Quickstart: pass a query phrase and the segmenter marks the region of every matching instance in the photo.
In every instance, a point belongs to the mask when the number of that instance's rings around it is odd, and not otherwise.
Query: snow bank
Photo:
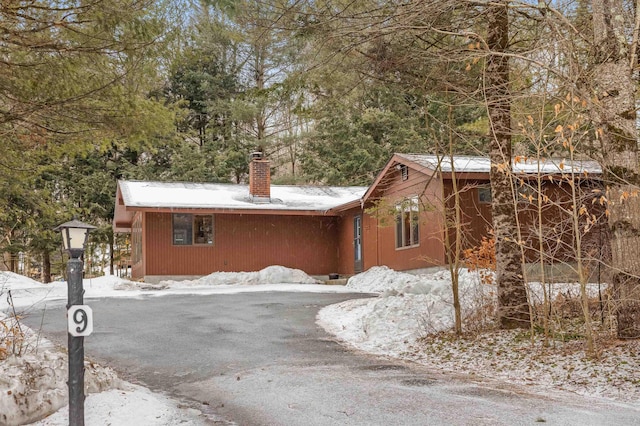
[[[352,300],[324,308],[318,313],[318,323],[328,331],[344,341],[361,349],[378,354],[398,354],[406,350],[420,337],[450,329],[454,323],[454,315],[451,276],[450,271],[442,270],[428,274],[412,274],[395,271],[385,266],[377,266],[350,278],[346,286],[350,290],[381,294],[378,299]],[[483,308],[496,303],[497,290],[495,285],[484,283],[479,272],[461,268],[458,272],[459,290],[463,320]],[[563,298],[568,299],[578,297],[580,293],[580,285],[575,283],[546,284],[544,288],[551,299]],[[528,283],[528,295],[535,305],[543,302],[543,287],[539,282]],[[606,285],[587,284],[587,291],[590,296],[596,296]]]
[[[318,314],[318,323],[328,331],[344,341],[366,351],[378,354],[399,354],[405,351],[421,337],[450,329],[454,323],[454,316],[451,275],[447,269],[428,274],[412,274],[395,271],[385,266],[379,266],[370,269],[349,279],[346,286],[350,290],[381,294],[378,299],[352,300],[324,308]],[[497,292],[495,285],[483,283],[479,272],[461,268],[458,272],[458,278],[463,320],[484,307],[495,304]],[[559,297],[568,298],[580,296],[580,285],[575,283],[548,284],[544,287],[550,298],[555,299]],[[543,286],[539,283],[533,282],[528,284],[530,300],[539,305],[543,299]],[[596,296],[604,285],[588,284],[587,291],[592,296]]]
[[[12,355],[0,362],[0,425],[6,426],[21,425],[36,421],[36,425],[68,425],[68,358],[65,352],[56,348],[51,342],[40,337],[29,328],[21,324],[24,340],[17,340],[22,356]],[[207,424],[200,411],[183,407],[173,400],[162,395],[155,394],[145,388],[120,380],[112,369],[100,366],[85,359],[84,365],[85,369],[84,383],[86,399],[85,404],[85,420],[88,425],[117,425],[124,426],[135,424],[154,426],[162,426],[179,424],[187,426],[203,425]],[[12,320],[0,312],[0,321],[13,326]]]
[[[195,280],[186,280],[182,281],[164,280],[159,283],[160,286],[166,286],[171,288],[180,287],[200,287],[224,285],[239,285],[276,284],[319,284],[321,282],[311,277],[299,269],[293,269],[277,265],[265,268],[260,271],[252,272],[215,272],[211,274]]]
[[[21,310],[43,302],[67,300],[68,295],[68,290],[66,281],[57,281],[45,284],[39,282],[24,276],[8,272],[0,272],[0,311],[8,309],[11,302],[16,309]],[[84,299],[104,297],[112,297],[117,296],[117,292],[113,291],[119,286],[124,286],[130,281],[114,276],[103,276],[94,278],[87,278],[83,279]],[[8,298],[9,289],[11,292],[11,299]],[[127,296],[135,296],[136,294],[131,293]],[[141,289],[134,288],[136,291]]]
[[[0,271],[0,288],[5,287],[15,289],[21,289],[37,287],[42,287],[42,283],[39,282],[27,277],[12,272],[6,271]]]
[[[428,334],[448,329],[453,325],[454,313],[452,298],[451,280],[449,271],[440,271],[427,275],[416,275],[395,271],[385,266],[380,266],[351,277],[346,285],[348,289],[365,292],[380,293],[380,297],[376,299],[351,300],[327,307],[320,311],[317,318],[319,324],[342,340],[366,351],[378,354],[397,355],[404,351],[419,338]],[[466,307],[474,307],[484,303],[495,289],[482,283],[478,274],[465,270],[459,271],[459,280],[460,294]]]
[[[547,283],[543,284],[539,282],[531,282],[527,284],[529,300],[534,304],[542,304],[544,301],[544,293],[546,292],[548,297],[552,300],[556,300],[560,298],[567,300],[580,298],[581,292],[580,283]],[[596,283],[587,283],[585,287],[587,295],[590,297],[595,297],[605,293],[609,286],[605,283],[598,284]]]
[[[437,294],[443,296],[445,292],[451,293],[451,276],[449,270],[442,270],[428,274],[413,274],[396,271],[385,266],[376,266],[360,274],[355,275],[348,280],[346,287],[354,291],[380,293],[384,296],[390,296],[404,294]],[[459,269],[459,281],[462,287],[476,287],[482,283],[478,272],[471,272],[466,269]]]
[[[359,291],[379,293],[379,298],[352,300],[325,307],[318,313],[317,323],[345,343],[370,353],[407,359],[432,367],[449,371],[499,379],[518,384],[534,385],[544,393],[549,389],[562,389],[588,396],[598,396],[636,403],[640,395],[640,364],[637,357],[640,342],[612,342],[601,352],[597,361],[589,359],[580,341],[553,341],[551,345],[546,345],[540,340],[532,344],[530,339],[522,338],[521,331],[492,331],[469,335],[459,339],[452,339],[450,335],[436,332],[451,330],[454,320],[450,272],[445,270],[429,274],[415,275],[394,271],[386,267],[375,267],[350,279],[346,287]],[[495,285],[483,283],[479,273],[461,269],[459,273],[459,285],[463,320],[467,330],[470,325],[492,322],[490,310],[495,307],[497,293]],[[580,296],[580,285],[576,283],[562,283],[544,284],[532,282],[527,285],[529,299],[535,304],[541,304],[545,290],[550,299],[558,302],[574,300]],[[607,284],[586,284],[588,296],[594,297],[607,291]]]
[[[350,300],[323,308],[319,313],[317,319],[318,324],[342,340],[362,350],[377,354],[398,356],[411,344],[421,337],[430,332],[446,329],[451,326],[453,313],[452,307],[438,301],[438,296],[422,295],[384,297],[377,299],[364,299]]]
[[[356,291],[376,293],[381,293],[389,291],[402,291],[406,288],[409,288],[420,283],[420,278],[414,275],[395,271],[385,266],[376,266],[364,272],[349,278],[346,287],[352,290]]]
[[[50,414],[65,406],[68,400],[68,359],[65,353],[55,350],[51,343],[45,340],[38,341],[37,336],[30,330],[22,326],[25,333],[24,349],[27,353],[20,356],[11,355],[6,360],[0,361],[0,425],[18,425],[32,422]],[[97,365],[85,360],[85,393],[101,392],[122,385],[113,370]]]

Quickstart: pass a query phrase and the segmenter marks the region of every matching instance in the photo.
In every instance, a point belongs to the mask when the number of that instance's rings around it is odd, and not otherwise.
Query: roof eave
[[[326,213],[331,214],[339,215],[348,210],[359,207],[362,208],[363,204],[363,199],[358,199],[340,205],[330,209]]]
[[[130,206],[125,209],[132,212],[137,211],[159,213],[185,213],[208,214],[230,214],[253,215],[272,215],[295,216],[337,216],[339,213],[333,213],[333,208],[325,209],[303,209],[299,210],[289,209],[279,209],[257,208],[250,209],[215,207],[173,207],[151,206]]]

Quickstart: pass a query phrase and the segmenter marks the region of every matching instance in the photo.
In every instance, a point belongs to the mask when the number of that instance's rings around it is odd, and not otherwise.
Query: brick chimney
[[[249,165],[249,193],[254,202],[270,202],[270,164],[269,160],[263,159],[262,152],[255,152],[251,154],[252,160]]]

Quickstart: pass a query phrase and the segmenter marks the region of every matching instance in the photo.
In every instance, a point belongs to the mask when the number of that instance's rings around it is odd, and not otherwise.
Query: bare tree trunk
[[[48,250],[44,250],[42,254],[42,282],[45,283],[50,283],[51,281],[51,264],[50,253]]]
[[[114,242],[115,236],[112,232],[111,235],[109,239],[109,272],[112,277],[114,274]]]
[[[7,252],[2,252],[2,256],[0,260],[2,261],[2,264],[5,270],[9,270],[9,263],[10,254]]]
[[[455,331],[458,336],[462,335],[462,318],[460,298],[459,277],[459,269],[461,261],[461,244],[462,224],[460,198],[457,179],[453,159],[454,159],[452,150],[450,150],[450,158],[452,170],[451,174],[452,178],[452,194],[454,198],[454,217],[453,224],[447,219],[446,208],[445,209],[445,219],[446,247],[448,260],[452,283],[454,314],[455,321],[454,326]],[[451,224],[455,229],[455,244],[452,248],[450,235]]]
[[[507,1],[503,1],[489,6],[487,10],[487,22],[488,28],[487,43],[490,53],[487,62],[485,92],[491,132],[490,152],[491,168],[490,175],[492,195],[492,218],[496,241],[496,281],[498,289],[498,319],[501,328],[527,328],[530,323],[530,316],[520,257],[520,248],[517,242],[516,214],[513,191],[511,168],[511,125],[509,89],[509,65],[507,56],[502,54],[507,50],[509,26]]]
[[[450,196],[453,197],[453,210],[449,209],[449,195],[444,185],[442,185],[442,213],[444,225],[444,242],[446,259],[451,277],[454,314],[454,329],[457,336],[462,336],[462,318],[460,298],[459,277],[459,270],[461,262],[462,234],[462,218],[460,200],[460,196],[454,161],[454,154],[452,124],[452,108],[450,104],[448,116],[448,124],[449,130],[448,135],[449,143],[447,155],[451,165],[451,173],[452,191]],[[440,154],[436,144],[436,154]]]
[[[590,114],[596,128],[596,135],[601,139],[603,156],[602,163],[609,190],[608,195],[609,224],[611,231],[612,261],[612,279],[617,304],[618,338],[640,338],[640,249],[640,199],[637,195],[639,178],[637,133],[636,124],[636,85],[633,75],[635,63],[631,63],[630,51],[625,32],[624,8],[621,0],[593,0],[592,5],[594,41],[593,91],[591,95]]]

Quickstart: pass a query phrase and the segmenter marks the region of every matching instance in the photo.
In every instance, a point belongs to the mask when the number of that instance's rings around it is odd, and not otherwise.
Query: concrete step
[[[330,279],[324,280],[325,285],[346,285],[348,278],[340,278],[336,279]]]

